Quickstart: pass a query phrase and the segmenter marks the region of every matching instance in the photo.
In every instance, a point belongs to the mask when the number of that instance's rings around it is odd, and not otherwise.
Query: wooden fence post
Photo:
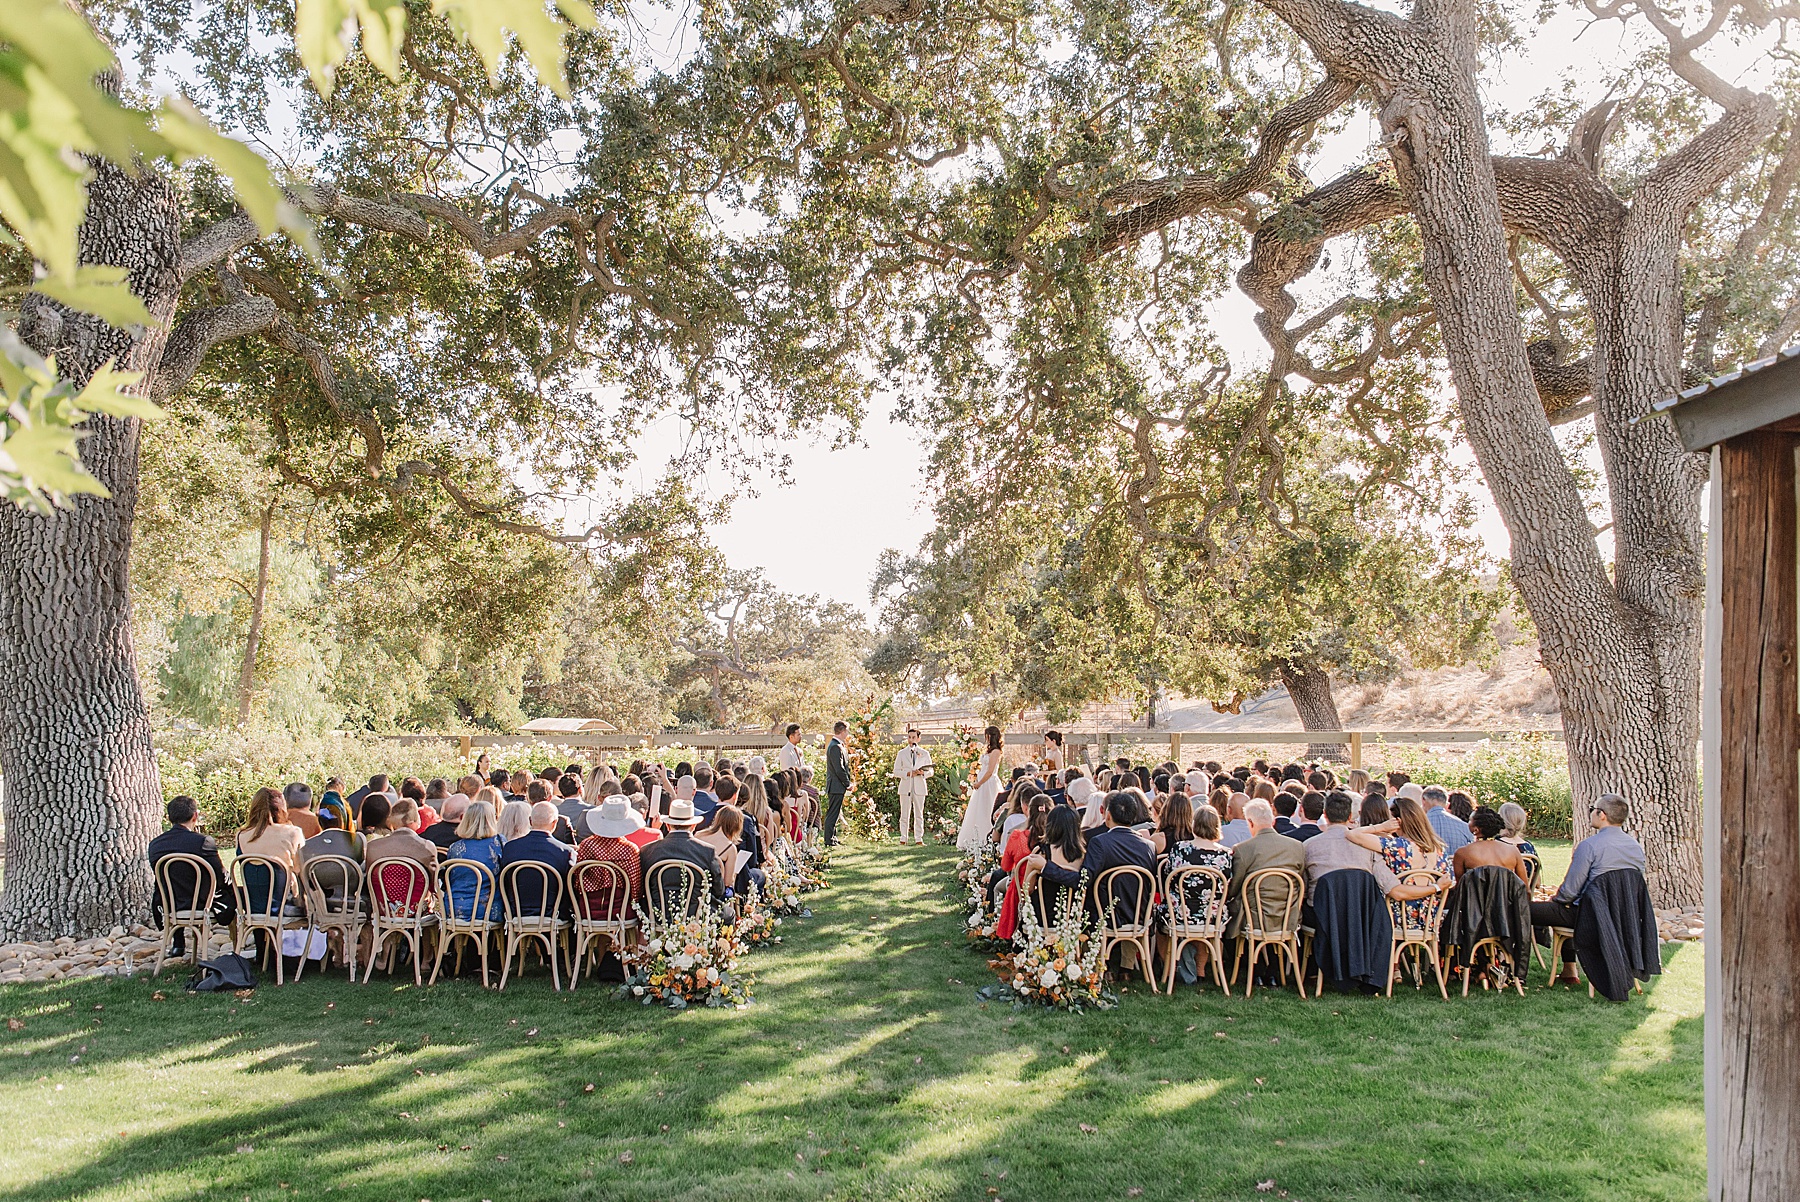
[[[1352,769],[1359,769],[1363,768],[1362,747],[1362,732],[1350,732],[1349,741],[1350,765]]]
[[[470,761],[472,749],[472,737],[465,734],[458,737],[459,747],[459,755],[462,761],[466,764]]]
[[[1169,738],[1170,760],[1180,767],[1182,751],[1182,734],[1172,732]]]

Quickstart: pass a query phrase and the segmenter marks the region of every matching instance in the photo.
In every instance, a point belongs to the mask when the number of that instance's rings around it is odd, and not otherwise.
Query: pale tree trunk
[[[1677,270],[1680,225],[1694,204],[1754,148],[1758,129],[1773,128],[1773,108],[1765,102],[1736,108],[1647,176],[1629,208],[1599,187],[1542,189],[1543,240],[1559,247],[1586,291],[1595,318],[1597,430],[1606,459],[1616,533],[1616,585],[1595,545],[1593,528],[1545,417],[1521,333],[1502,210],[1476,82],[1477,6],[1468,0],[1416,0],[1411,19],[1332,0],[1262,0],[1298,32],[1326,65],[1375,93],[1398,181],[1421,231],[1423,273],[1443,337],[1467,437],[1510,535],[1512,578],[1539,631],[1543,660],[1557,688],[1568,745],[1577,824],[1595,795],[1615,791],[1632,803],[1631,827],[1646,845],[1648,883],[1659,905],[1696,903],[1701,886],[1696,755],[1701,619],[1699,468],[1663,422],[1632,421],[1678,387],[1681,309]]]
[[[113,493],[110,498],[81,497],[46,518],[0,504],[0,729],[0,769],[6,781],[6,873],[0,900],[0,938],[42,938],[99,931],[148,912],[150,884],[145,845],[159,826],[160,786],[131,636],[128,568],[138,484],[138,420],[89,417],[80,453],[85,466]],[[123,266],[157,324],[140,339],[38,297],[27,298],[20,334],[37,352],[54,355],[63,377],[82,382],[109,359],[130,370],[149,371],[157,365],[179,288],[180,215],[172,187],[148,168],[136,178],[104,163],[95,164],[88,215],[80,234],[81,262]]]
[[[259,528],[259,557],[255,582],[250,597],[250,619],[237,689],[237,713],[240,726],[249,721],[254,693],[256,660],[263,628],[270,563],[271,526],[275,506],[273,500],[264,509]]]
[[[1339,732],[1343,729],[1328,675],[1315,660],[1308,658],[1283,658],[1276,661],[1275,666],[1300,718],[1303,730]],[[1310,760],[1345,762],[1348,756],[1348,749],[1343,743],[1309,743],[1307,755]]]

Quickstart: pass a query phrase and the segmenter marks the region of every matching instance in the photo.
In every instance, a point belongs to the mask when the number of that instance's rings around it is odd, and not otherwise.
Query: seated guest
[[[521,769],[511,773],[505,786],[507,790],[507,800],[527,800],[527,792],[533,778],[529,772]]]
[[[418,821],[418,803],[410,798],[403,798],[389,807],[385,833],[370,836],[365,846],[365,860],[371,864],[388,859],[406,859],[415,861],[425,868],[428,874],[433,872],[438,862],[438,847],[418,834],[414,828]],[[365,800],[365,816],[370,801]]]
[[[505,843],[510,842],[528,833],[530,829],[530,805],[519,799],[506,798],[501,802],[497,822],[497,836]]]
[[[1468,793],[1460,790],[1453,790],[1448,793],[1445,808],[1454,816],[1465,823],[1468,823],[1475,809],[1474,801]]]
[[[1249,839],[1256,833],[1245,815],[1252,798],[1241,792],[1229,793],[1227,821],[1222,825],[1220,839],[1227,847],[1233,847]],[[1270,806],[1271,822],[1271,831],[1273,831],[1273,810]]]
[[[470,802],[468,798],[459,792],[445,797],[441,800],[440,816],[437,821],[426,826],[419,834],[446,853],[460,835],[459,828]]]
[[[1220,823],[1217,813],[1206,804],[1195,810],[1185,793],[1172,798],[1163,811],[1156,845],[1162,855],[1160,880],[1167,882],[1167,876],[1182,868],[1192,866],[1212,868],[1221,872],[1229,879],[1233,853],[1219,841]],[[1184,983],[1193,984],[1208,969],[1209,950],[1201,945],[1189,944],[1176,971]],[[1204,915],[1211,900],[1212,890],[1205,881],[1188,878],[1182,887],[1189,915]]]
[[[1309,888],[1327,873],[1345,869],[1363,870],[1373,875],[1382,894],[1397,900],[1414,900],[1429,897],[1439,890],[1425,885],[1404,885],[1385,859],[1376,851],[1351,840],[1350,822],[1355,800],[1343,791],[1334,791],[1325,797],[1324,814],[1325,825],[1317,836],[1303,844],[1304,864]],[[1381,814],[1386,822],[1384,807]]]
[[[361,837],[336,825],[348,815],[333,810],[324,813],[320,832],[304,843],[300,852],[303,871],[311,861],[325,857],[343,857],[360,864],[364,862],[364,842]],[[330,898],[341,898],[345,891],[344,870],[339,865],[326,865],[315,871],[315,880]]]
[[[637,779],[633,776],[628,776],[625,783],[634,787],[625,789],[621,795],[640,820],[640,828],[625,837],[641,850],[649,844],[661,838],[661,830],[653,824],[648,807],[648,797],[635,787]]]
[[[304,782],[295,782],[287,785],[282,792],[286,810],[284,821],[300,830],[304,839],[309,839],[321,832],[321,823],[312,811],[313,799],[311,786]]]
[[[357,816],[356,821],[359,826],[366,825],[361,815],[361,806],[369,795],[385,795],[389,789],[390,778],[385,773],[377,773],[370,776],[367,784],[359,787],[348,796],[348,803]]]
[[[709,900],[715,906],[724,904],[726,886],[718,858],[713,849],[695,838],[693,832],[699,821],[691,802],[675,799],[663,817],[664,836],[640,852],[640,860],[647,898],[653,891],[655,865],[667,862],[684,862],[700,868],[705,875],[704,897],[688,897],[688,913],[696,913]],[[659,895],[653,900],[670,909],[679,895],[668,891],[679,887],[666,880],[654,886]],[[678,874],[666,874],[671,880]]]
[[[154,874],[160,861],[173,853],[198,856],[210,866],[214,874],[212,892],[199,898],[199,909],[210,908],[214,923],[228,925],[235,916],[235,898],[214,839],[197,831],[198,813],[194,799],[180,794],[169,801],[165,810],[171,828],[153,837],[148,846],[148,857],[153,876],[152,922],[160,926],[164,918],[161,889],[154,889]],[[195,870],[184,864],[172,865],[169,875],[175,907],[185,909],[193,900],[196,887]],[[171,946],[175,956],[185,955],[184,932],[176,931]]]
[[[461,776],[456,791],[469,800],[473,800],[485,783],[480,776],[473,774]]]
[[[1524,807],[1514,802],[1506,802],[1500,806],[1498,811],[1505,826],[1504,830],[1500,837],[1503,841],[1514,845],[1522,855],[1537,856],[1535,846],[1526,836],[1529,816]]]
[[[493,769],[488,773],[487,780],[488,785],[496,790],[501,796],[503,801],[512,799],[510,786],[511,776],[505,769]]]
[[[1055,886],[1072,888],[1079,887],[1081,873],[1086,872],[1089,895],[1085,900],[1090,914],[1098,915],[1098,908],[1092,891],[1100,875],[1110,868],[1126,865],[1136,865],[1154,873],[1156,854],[1153,843],[1130,828],[1142,805],[1124,789],[1107,794],[1105,806],[1105,827],[1086,841],[1083,858],[1079,870],[1072,871],[1052,862],[1042,854],[1034,854],[1028,861],[1030,872],[1042,875]],[[1128,889],[1119,896],[1118,902],[1128,905],[1131,899]]]
[[[273,861],[284,870],[282,881],[276,886],[277,899],[298,897],[300,854],[304,841],[298,828],[285,823],[285,804],[280,793],[273,788],[263,787],[255,794],[248,811],[246,827],[237,835],[236,849],[239,856],[259,856]],[[260,907],[267,899],[264,887],[254,882],[247,882],[253,904]]]
[[[581,796],[581,779],[578,775],[564,773],[556,782],[557,797],[556,802],[559,813],[573,833],[585,830],[585,816],[590,807]]]
[[[366,847],[367,841],[384,836],[389,831],[388,823],[390,812],[390,805],[386,794],[370,794],[365,797],[359,809],[359,818],[360,836]]]
[[[503,844],[500,862],[501,873],[514,864],[532,862],[546,865],[557,878],[565,879],[572,860],[572,849],[551,835],[561,820],[554,804],[545,799],[535,802],[529,808],[530,829],[523,835]],[[545,883],[535,874],[525,874],[518,879],[517,896],[521,915],[540,916],[545,913]],[[547,782],[539,780],[529,784],[547,788]],[[508,896],[503,889],[503,899]]]
[[[1288,837],[1299,838],[1297,824],[1294,820],[1303,793],[1297,793],[1288,788],[1284,788],[1277,793],[1272,803],[1276,816],[1274,828],[1278,833]]]
[[[1575,929],[1586,888],[1593,879],[1605,873],[1625,869],[1645,870],[1646,856],[1641,844],[1622,829],[1629,816],[1628,802],[1618,794],[1604,794],[1595,800],[1588,815],[1595,832],[1575,847],[1567,874],[1552,900],[1531,902],[1531,919],[1540,943],[1549,944],[1548,927],[1556,926]],[[1576,953],[1573,940],[1564,942],[1562,973],[1556,980],[1563,983],[1580,983],[1575,967]]]
[[[1013,871],[1044,841],[1049,813],[1055,804],[1048,795],[1039,793],[1029,797],[1026,822],[1013,830],[1003,844],[999,866],[989,878],[990,894],[996,889],[1001,889],[1001,901],[995,935],[1001,939],[1011,939],[1016,929],[1020,898],[1013,882]]]
[[[500,795],[489,787],[481,790],[476,801],[466,802],[447,852],[447,859],[472,861],[481,864],[497,877],[504,843],[498,836],[498,820],[493,801]],[[471,870],[452,867],[445,870],[445,880],[453,916],[467,920],[479,909],[486,907],[485,882]],[[497,905],[489,915],[497,918],[500,909]]]
[[[1299,805],[1300,821],[1296,822],[1288,837],[1304,842],[1316,837],[1323,828],[1326,793],[1316,790],[1310,790],[1301,797]]]
[[[627,876],[628,894],[624,899],[611,899],[623,907],[623,914],[630,914],[632,904],[641,897],[641,871],[639,846],[630,839],[631,835],[644,829],[644,821],[621,795],[613,794],[589,811],[584,820],[587,834],[578,846],[577,861],[607,861],[618,865]],[[590,891],[587,902],[589,916],[599,916],[607,900],[602,891]]]
[[[1373,791],[1365,800],[1365,823],[1347,836],[1357,845],[1379,853],[1392,871],[1399,875],[1409,871],[1426,870],[1454,876],[1454,865],[1451,852],[1441,843],[1418,800],[1403,794],[1390,803],[1397,817],[1385,818],[1389,804]]]
[[[541,777],[529,781],[526,787],[526,802],[534,808],[540,804],[549,804],[552,810],[558,810],[551,797],[552,785]],[[576,842],[573,826],[559,810],[551,832],[554,838],[568,847],[572,848]]]
[[[1399,787],[1396,796],[1418,801],[1424,809],[1430,825],[1450,855],[1473,840],[1467,824],[1446,809],[1448,794],[1442,787],[1434,785],[1422,788],[1409,780]]]
[[[420,808],[422,825],[419,832],[423,837],[424,831],[444,819],[446,803],[453,794],[448,780],[444,778],[433,778],[425,787],[425,796]]]
[[[1279,834],[1273,829],[1274,815],[1272,806],[1265,800],[1251,800],[1244,808],[1244,820],[1251,832],[1250,837],[1234,846],[1229,896],[1231,913],[1226,933],[1228,939],[1242,935],[1246,925],[1244,883],[1253,872],[1273,868],[1290,869],[1304,875],[1306,847],[1298,841]],[[1265,890],[1262,900],[1265,908],[1258,916],[1258,925],[1268,929],[1278,925],[1281,915],[1275,908],[1278,899]]]
[[[710,821],[713,813],[719,804],[719,798],[713,791],[714,772],[703,760],[694,769],[695,790],[691,799],[696,813],[701,816],[703,825]]]
[[[712,849],[720,865],[723,881],[736,882],[738,874],[738,859],[742,854],[738,845],[743,829],[743,814],[734,806],[716,807],[711,822],[705,831],[695,835],[696,840]]]
[[[328,826],[349,831],[356,825],[355,810],[345,799],[342,780],[334,777],[327,781],[325,789],[322,793],[316,813],[322,828]]]
[[[1469,825],[1475,841],[1455,852],[1453,864],[1458,880],[1464,873],[1477,867],[1492,866],[1504,868],[1515,873],[1523,884],[1530,885],[1528,869],[1516,846],[1504,841],[1499,837],[1505,830],[1504,821],[1497,812],[1485,806],[1472,810]]]

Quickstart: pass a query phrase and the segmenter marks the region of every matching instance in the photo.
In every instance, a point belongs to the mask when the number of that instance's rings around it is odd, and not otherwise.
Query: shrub
[[[1435,784],[1468,792],[1477,804],[1496,808],[1508,801],[1522,805],[1529,817],[1529,832],[1535,836],[1562,839],[1572,836],[1572,793],[1564,743],[1527,735],[1502,742],[1491,742],[1467,753],[1434,753],[1421,749],[1385,748],[1389,770],[1403,770],[1421,784]]]

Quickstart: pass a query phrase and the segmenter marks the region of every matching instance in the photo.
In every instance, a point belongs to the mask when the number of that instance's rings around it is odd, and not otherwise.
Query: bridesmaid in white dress
[[[999,790],[999,772],[1002,740],[1000,728],[990,725],[985,731],[987,748],[981,759],[976,778],[957,840],[957,848],[966,852],[978,847],[989,838],[992,828],[994,804]]]

